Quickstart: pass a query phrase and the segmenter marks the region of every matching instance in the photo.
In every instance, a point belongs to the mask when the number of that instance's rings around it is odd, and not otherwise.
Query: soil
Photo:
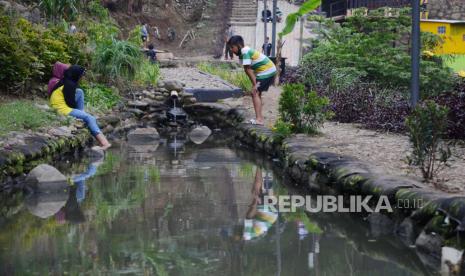
[[[327,122],[320,130],[320,135],[315,136],[314,140],[316,144],[323,144],[330,145],[329,150],[336,153],[352,156],[365,161],[371,165],[387,174],[406,176],[422,181],[420,169],[410,167],[407,163],[407,155],[411,153],[410,144],[407,136],[400,134],[396,134],[364,129],[361,125],[332,122]],[[463,184],[465,177],[465,147],[463,143],[453,147],[453,151],[454,155],[450,161],[450,167],[445,168],[434,182],[424,184],[446,192],[458,194],[465,194],[465,188]],[[265,119],[265,125],[271,127],[278,118],[278,102],[281,88],[277,87],[271,87],[269,91],[263,94],[263,112]],[[231,106],[240,106],[245,107],[250,118],[255,118],[252,102],[250,97],[243,97],[241,98],[224,100],[223,102]]]
[[[231,1],[213,0],[211,1],[205,1],[201,18],[197,20],[193,20],[184,16],[174,7],[176,1],[166,1],[166,4],[161,8],[153,8],[154,10],[150,12],[139,10],[135,7],[133,11],[118,9],[112,11],[111,15],[120,26],[124,38],[128,37],[129,32],[139,25],[144,22],[148,24],[149,38],[149,43],[153,43],[156,49],[173,52],[175,56],[183,57],[207,55],[211,56],[220,57],[223,47],[223,36],[229,17],[230,12],[228,7]],[[195,34],[195,39],[184,43],[182,48],[178,47],[186,34],[189,30],[193,30]],[[167,39],[168,28],[175,28],[176,36],[173,42]],[[155,31],[154,26],[158,28],[161,37],[156,39],[154,35]]]

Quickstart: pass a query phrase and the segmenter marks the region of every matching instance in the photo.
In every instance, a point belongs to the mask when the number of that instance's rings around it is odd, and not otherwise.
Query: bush
[[[95,72],[100,74],[103,79],[109,82],[113,82],[120,83],[125,80],[130,81],[134,80],[135,76],[141,65],[142,55],[139,48],[126,41],[112,39],[109,43],[99,43],[94,53],[93,66]]]
[[[281,140],[282,139],[289,137],[292,133],[292,126],[290,123],[282,121],[281,119],[278,119],[275,123],[274,127],[272,129],[278,136]]]
[[[448,116],[449,125],[448,123],[447,134],[448,138],[457,139],[465,139],[465,80],[463,79],[458,81],[456,86],[453,92],[449,93],[444,93],[434,98],[435,101],[440,105],[448,107],[449,111]]]
[[[400,11],[398,16],[388,17],[387,18],[382,10],[370,12],[369,16],[362,15],[349,17],[346,23],[340,28],[334,28],[323,34],[326,38],[318,43],[316,48],[304,57],[302,65],[304,83],[313,90],[325,89],[329,85],[339,84],[339,80],[333,80],[334,74],[339,74],[339,69],[346,70],[350,67],[351,73],[355,73],[363,82],[374,82],[383,87],[408,92],[410,85],[410,57],[406,40],[409,36],[410,22],[409,16]],[[423,98],[449,90],[453,84],[452,71],[444,65],[440,58],[423,58],[421,62],[421,90]],[[439,39],[430,34],[423,37],[426,45],[426,50],[440,43]],[[340,81],[346,82],[347,78]]]
[[[11,17],[0,14],[0,47],[1,51],[0,60],[0,80],[8,92],[30,91],[29,89],[34,83],[46,81],[50,77],[52,66],[56,61],[78,63],[86,66],[89,60],[89,55],[86,50],[85,45],[87,39],[84,34],[79,34],[71,35],[61,28],[57,27],[46,29],[39,25],[32,24],[23,18]]]
[[[408,133],[413,149],[412,153],[408,158],[409,164],[414,165],[419,167],[425,180],[428,181],[434,178],[440,170],[446,166],[451,154],[450,148],[442,141],[447,127],[447,120],[448,108],[439,105],[433,101],[426,101],[417,107],[410,116],[407,117],[406,122]]]
[[[300,132],[312,134],[317,132],[317,129],[322,126],[325,120],[331,117],[332,113],[328,111],[329,103],[329,99],[326,97],[320,97],[313,91],[305,91],[305,86],[302,84],[287,84],[283,86],[283,91],[279,100],[279,111],[280,117],[283,122],[290,123],[294,132]]]

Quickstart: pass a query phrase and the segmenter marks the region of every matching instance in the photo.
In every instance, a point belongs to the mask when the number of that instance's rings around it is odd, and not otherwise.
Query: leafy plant
[[[109,82],[114,82],[118,83],[124,80],[130,81],[134,80],[136,74],[140,67],[141,63],[142,55],[139,48],[126,41],[112,39],[109,43],[100,43],[97,47],[94,54],[93,67],[97,73],[101,74],[102,78]]]
[[[410,33],[410,16],[402,11],[396,11],[394,16],[386,17],[384,9],[372,11],[368,15],[357,15],[349,17],[342,27],[334,27],[321,33],[324,38],[317,43],[317,47],[304,57],[302,64],[302,76],[306,84],[312,89],[325,89],[331,81],[338,83],[331,78],[331,72],[340,68],[351,68],[352,73],[358,73],[362,82],[374,82],[382,87],[396,89],[407,92],[410,86],[410,58],[408,40]],[[438,94],[451,88],[453,84],[452,71],[444,65],[440,59],[423,58],[421,62],[421,89],[423,98]],[[434,47],[440,42],[431,36],[424,36],[424,40],[429,42],[424,50]]]
[[[95,109],[103,112],[109,110],[113,107],[120,101],[120,97],[115,90],[105,86],[101,84],[91,84],[89,85],[83,85],[85,96],[86,105]]]
[[[289,137],[292,133],[292,125],[288,122],[284,122],[283,120],[279,119],[275,122],[274,128],[273,126],[272,130],[279,136],[279,138],[283,139]]]
[[[156,85],[160,75],[160,72],[158,64],[155,64],[146,59],[144,59],[137,73],[136,74],[135,81],[141,85],[154,86]]]
[[[46,17],[54,23],[58,22],[63,16],[67,19],[73,19],[77,15],[78,11],[79,1],[77,0],[41,0],[39,3],[39,8],[45,13]]]
[[[448,165],[448,160],[451,156],[451,151],[449,146],[442,141],[447,127],[447,116],[449,109],[438,104],[433,101],[426,101],[417,107],[410,116],[407,117],[406,122],[409,137],[413,147],[412,154],[408,158],[409,164],[414,165],[419,167],[426,182],[433,179],[441,169]]]
[[[283,86],[283,91],[279,100],[279,113],[282,121],[291,124],[293,131],[298,132],[302,132],[311,134],[316,133],[318,128],[321,127],[325,120],[331,117],[332,113],[328,111],[329,103],[329,99],[326,97],[320,97],[313,91],[306,91],[304,84],[287,84]]]

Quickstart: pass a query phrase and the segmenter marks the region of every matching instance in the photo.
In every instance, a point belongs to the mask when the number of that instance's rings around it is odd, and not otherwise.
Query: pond
[[[302,209],[294,213],[276,213],[263,209],[259,202],[260,194],[288,194],[294,192],[283,183],[282,174],[276,166],[247,150],[241,149],[214,137],[200,146],[186,141],[181,137],[172,136],[162,140],[160,145],[142,146],[117,145],[108,152],[104,160],[85,158],[78,161],[63,160],[54,165],[65,175],[74,176],[81,174],[71,189],[46,193],[26,198],[13,215],[2,221],[0,225],[0,275],[75,275],[84,274],[125,275],[238,275],[423,275],[429,272],[414,252],[390,235],[380,234],[371,228],[359,217],[352,217],[346,214],[307,214]]]

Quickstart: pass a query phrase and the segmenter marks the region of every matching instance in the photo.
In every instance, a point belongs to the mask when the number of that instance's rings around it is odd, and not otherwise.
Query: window
[[[446,27],[444,26],[439,26],[438,29],[438,34],[445,34],[446,32]]]

